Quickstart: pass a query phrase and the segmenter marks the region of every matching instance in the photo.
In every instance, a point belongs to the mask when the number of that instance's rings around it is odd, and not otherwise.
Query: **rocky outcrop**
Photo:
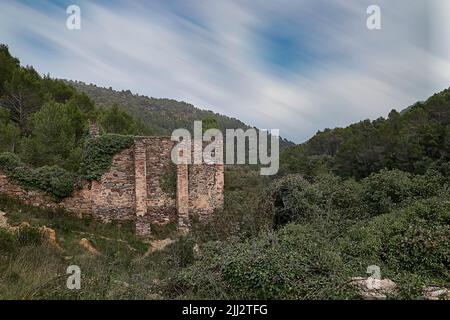
[[[425,286],[423,290],[423,295],[424,299],[429,300],[439,300],[444,299],[449,300],[450,298],[450,290],[447,288],[436,286]]]
[[[389,279],[377,279],[370,277],[366,278],[362,277],[355,277],[351,279],[351,283],[358,288],[361,295],[363,299],[368,300],[383,300],[390,296],[397,294],[397,287],[396,283]]]

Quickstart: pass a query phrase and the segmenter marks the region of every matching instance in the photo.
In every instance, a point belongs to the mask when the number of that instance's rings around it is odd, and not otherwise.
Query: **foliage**
[[[216,117],[208,115],[202,119],[202,127],[203,133],[210,129],[220,129],[220,125],[219,122]]]
[[[290,220],[285,221],[286,225],[278,225],[278,230],[263,230],[246,239],[234,237],[219,241],[207,242],[200,246],[200,252],[192,265],[172,275],[164,289],[171,298],[218,299],[340,299],[358,298],[357,292],[349,284],[351,277],[364,276],[368,266],[375,264],[381,267],[382,275],[395,281],[400,287],[399,298],[416,298],[420,296],[423,286],[431,284],[448,285],[450,256],[448,244],[450,240],[450,198],[446,184],[433,184],[443,179],[434,173],[418,176],[414,176],[394,170],[369,177],[367,181],[343,180],[332,176],[316,177],[315,182],[309,182],[299,176],[287,176],[271,184],[263,197],[273,204],[270,208],[276,212],[286,213]],[[392,196],[386,213],[356,215],[358,207],[369,211],[373,198],[367,198],[368,189],[382,181],[378,190],[383,194]],[[398,184],[401,193],[390,194],[392,181],[400,177]],[[430,193],[422,193],[422,184],[435,186],[435,190]],[[284,206],[280,209],[275,204],[279,197],[284,198]],[[353,208],[354,212],[350,215],[346,210]]]
[[[125,135],[151,135],[152,131],[147,127],[139,120],[134,118],[122,109],[115,103],[112,107],[103,109],[100,113],[99,122],[103,129],[108,133],[118,134]]]
[[[440,197],[433,197],[428,199],[416,201],[405,207],[376,217],[367,222],[357,224],[350,229],[346,236],[342,238],[342,245],[348,258],[352,263],[362,265],[375,264],[381,267],[386,277],[390,277],[395,281],[400,282],[401,286],[410,286],[414,284],[418,289],[431,283],[438,285],[446,285],[450,276],[448,268],[450,261],[450,252],[448,244],[450,240],[450,202],[448,195],[444,198]],[[416,279],[415,283],[411,283],[411,279]]]
[[[86,119],[79,108],[73,104],[60,104],[52,102],[46,104],[37,112],[31,117],[31,135],[24,139],[21,152],[22,157],[26,162],[35,166],[50,165],[58,165],[69,170],[74,171],[79,167],[80,159],[80,149],[78,145],[82,133],[87,125]]]
[[[18,154],[25,163],[35,167],[56,165],[74,173],[79,171],[81,163],[84,143],[88,132],[88,120],[100,122],[107,133],[152,135],[153,131],[140,120],[114,105],[104,109],[98,109],[91,98],[85,93],[79,91],[72,85],[61,80],[53,79],[48,75],[42,76],[31,67],[21,67],[19,60],[10,55],[8,47],[0,44],[0,137],[0,152],[12,152]]]
[[[73,175],[65,170],[57,166],[46,166],[34,169],[30,168],[20,161],[17,155],[10,153],[2,153],[0,156],[0,168],[7,176],[16,181],[25,188],[33,188],[41,190],[59,199],[68,196],[72,193],[74,180],[73,179]]]
[[[361,179],[384,168],[391,169],[397,169],[418,174],[422,174],[432,165],[438,162],[448,163],[450,159],[449,143],[450,139],[450,88],[434,95],[424,102],[419,102],[399,113],[393,109],[387,119],[380,118],[374,121],[365,120],[345,128],[327,129],[318,133],[303,145],[287,148],[281,156],[282,164],[282,172],[300,172],[307,174],[314,169],[312,165],[317,157],[324,159],[327,167],[339,176]]]
[[[133,146],[134,142],[134,138],[131,136],[127,136],[112,134],[108,134],[95,138],[90,138],[86,140],[83,150],[83,157],[80,171],[83,178],[90,180],[99,180],[103,174],[109,170],[112,164],[113,156],[122,151]]]
[[[20,140],[20,130],[10,119],[10,115],[9,110],[4,108],[0,107],[0,138],[1,136],[0,145],[0,152],[15,152],[17,146]]]

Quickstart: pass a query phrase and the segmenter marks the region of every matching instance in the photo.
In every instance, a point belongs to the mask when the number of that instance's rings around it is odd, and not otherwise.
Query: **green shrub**
[[[273,226],[277,228],[294,221],[298,221],[309,217],[314,213],[318,211],[318,207],[315,202],[316,195],[310,187],[310,183],[304,179],[301,175],[288,175],[271,183],[262,197],[261,208],[261,212],[273,217]]]
[[[372,215],[376,215],[389,212],[390,210],[401,207],[408,204],[416,199],[423,199],[436,196],[445,191],[445,179],[438,171],[430,170],[423,175],[413,175],[409,173],[398,170],[382,170],[378,173],[375,173],[364,179],[362,183],[364,190],[364,203],[369,209]]]
[[[309,222],[318,218],[335,216],[341,219],[362,219],[368,217],[367,208],[363,201],[363,189],[361,185],[355,181],[350,179],[346,180],[330,175],[323,175],[316,178],[314,182],[309,182],[300,175],[288,175],[272,182],[262,197],[261,202],[261,211],[267,215],[272,217],[274,227],[277,228],[291,222],[302,223]]]
[[[450,263],[450,224],[450,202],[448,196],[447,199],[433,198],[417,201],[403,208],[375,217],[368,221],[359,223],[350,229],[346,237],[342,239],[345,253],[349,256],[348,261],[353,262],[358,261],[361,265],[375,264],[391,271],[394,276],[400,274],[416,274],[428,275],[438,279],[449,275],[447,270]]]
[[[73,175],[67,171],[57,166],[46,166],[34,169],[27,166],[21,162],[19,158],[15,154],[7,153],[2,153],[0,156],[0,169],[10,178],[18,182],[22,186],[26,188],[32,188],[41,190],[59,199],[69,196],[72,193],[74,180]]]
[[[399,203],[413,195],[414,186],[411,174],[398,170],[382,170],[378,173],[375,173],[364,179],[363,183],[365,190],[365,200],[373,214],[387,213]]]
[[[16,154],[15,154],[7,152],[0,154],[0,169],[2,169],[6,173],[11,172],[18,167],[22,165],[22,164],[19,158]]]
[[[134,138],[131,136],[127,136],[112,134],[107,134],[96,138],[89,138],[86,142],[83,151],[83,157],[80,171],[83,177],[88,180],[100,180],[101,176],[111,168],[113,156],[122,151],[133,146],[134,142]]]
[[[230,239],[226,242],[218,242],[208,243],[202,246],[200,255],[194,264],[175,275],[168,284],[172,294],[185,298],[240,299],[310,299],[343,298],[354,297],[353,289],[347,285],[351,273],[344,264],[337,246],[327,237],[322,234],[322,228],[317,228],[313,225],[298,225],[290,224],[275,232],[265,232],[256,237],[242,242],[238,239]]]

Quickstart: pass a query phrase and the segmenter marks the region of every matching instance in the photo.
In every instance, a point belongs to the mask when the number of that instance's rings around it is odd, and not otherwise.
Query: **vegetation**
[[[31,67],[21,67],[18,59],[11,57],[7,46],[0,44],[0,163],[0,167],[9,176],[25,187],[40,189],[60,199],[72,193],[74,178],[99,179],[102,173],[108,170],[114,154],[132,145],[132,138],[126,135],[151,134],[152,130],[116,105],[99,109],[87,95],[76,90],[73,86],[46,76],[42,77]],[[90,120],[101,124],[104,135],[97,139],[90,139],[88,135],[88,127]]]
[[[280,174],[275,177],[260,176],[257,166],[227,166],[225,172],[225,206],[208,221],[194,221],[189,236],[175,237],[175,224],[153,228],[155,239],[170,237],[177,240],[162,251],[148,252],[149,244],[135,236],[134,226],[127,222],[103,224],[88,218],[79,219],[60,211],[45,210],[23,205],[18,200],[0,196],[0,211],[7,212],[8,223],[16,226],[25,221],[31,226],[11,231],[0,228],[0,298],[49,299],[181,299],[357,299],[361,296],[350,283],[351,277],[366,276],[367,266],[378,265],[383,276],[398,283],[399,290],[392,298],[419,299],[425,285],[450,286],[450,88],[401,112],[392,111],[387,119],[367,120],[345,128],[327,129],[300,145],[286,147],[282,152]],[[113,154],[133,145],[133,134],[165,134],[178,127],[190,127],[195,119],[205,119],[207,128],[246,128],[239,121],[200,110],[181,102],[137,96],[128,91],[119,92],[81,83],[69,83],[39,76],[31,67],[21,68],[18,60],[10,56],[7,47],[0,46],[0,153],[0,170],[25,186],[42,189],[56,197],[62,197],[70,193],[74,178],[98,179],[110,167]],[[69,290],[65,287],[67,266],[75,264],[81,267],[84,282],[81,290]],[[38,230],[44,225],[56,230],[59,248],[49,243]],[[89,120],[101,124],[103,134],[95,139],[86,135]],[[165,191],[174,190],[175,172],[170,167],[162,180]],[[80,238],[87,238],[102,254],[96,257],[79,246]]]
[[[70,195],[73,190],[74,177],[71,173],[57,166],[45,166],[35,169],[29,167],[20,161],[16,154],[9,153],[2,153],[0,156],[0,169],[9,177],[16,181],[22,186],[26,188],[30,188],[39,189],[53,195],[55,198],[60,199]]]
[[[450,198],[448,185],[442,184],[444,177],[433,171],[421,176],[414,176],[396,171],[383,171],[360,182],[343,180],[330,175],[320,176],[310,183],[298,175],[287,176],[273,182],[261,196],[261,206],[254,210],[253,214],[262,213],[265,218],[259,220],[262,225],[258,232],[250,236],[246,233],[219,241],[207,242],[202,248],[201,253],[194,263],[171,278],[166,288],[171,297],[184,298],[305,299],[358,298],[357,294],[349,282],[351,277],[364,276],[368,265],[379,265],[383,276],[394,280],[400,287],[398,298],[418,298],[424,285],[432,283],[443,286],[448,285],[450,278],[450,251],[448,247],[450,240]],[[390,204],[381,210],[372,207],[380,200],[371,197],[374,184],[383,202]],[[392,183],[380,184],[380,180],[394,182],[404,191],[393,193]],[[399,182],[394,179],[403,174],[405,178]]]
[[[81,169],[81,175],[88,180],[100,180],[101,176],[111,168],[113,156],[123,150],[131,147],[134,143],[134,138],[131,136],[125,136],[112,134],[108,134],[95,138],[88,138],[83,149],[83,153]]]
[[[424,102],[419,102],[400,113],[395,110],[391,111],[387,119],[380,118],[374,121],[367,120],[351,125],[347,128],[327,129],[317,134],[305,144],[286,149],[282,156],[283,172],[304,172],[310,174],[322,170],[324,166],[339,176],[361,178],[365,177],[384,168],[391,169],[398,169],[422,175],[431,166],[440,171],[445,175],[449,175],[450,145],[450,88],[433,96]]]

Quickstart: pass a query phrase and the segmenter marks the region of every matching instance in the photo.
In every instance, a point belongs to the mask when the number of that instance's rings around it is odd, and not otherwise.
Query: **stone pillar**
[[[223,208],[224,204],[224,165],[222,164],[215,164],[215,195],[216,203],[214,204],[215,208]]]
[[[223,147],[224,149],[223,142],[223,138],[217,141],[219,143],[219,147],[216,153],[215,171],[215,175],[214,179],[215,183],[214,188],[214,193],[215,191],[214,197],[215,199],[214,208],[222,209],[224,205],[224,156]]]
[[[136,205],[135,212],[137,217],[136,224],[136,229],[139,234],[144,235],[149,234],[150,230],[149,226],[145,223],[145,219],[143,218],[147,213],[147,178],[146,149],[144,141],[140,140],[136,140],[135,143],[134,157],[135,177],[135,201]]]
[[[178,232],[183,235],[188,233],[190,225],[189,220],[189,203],[188,180],[188,164],[177,164],[177,186],[176,201],[178,217]]]

